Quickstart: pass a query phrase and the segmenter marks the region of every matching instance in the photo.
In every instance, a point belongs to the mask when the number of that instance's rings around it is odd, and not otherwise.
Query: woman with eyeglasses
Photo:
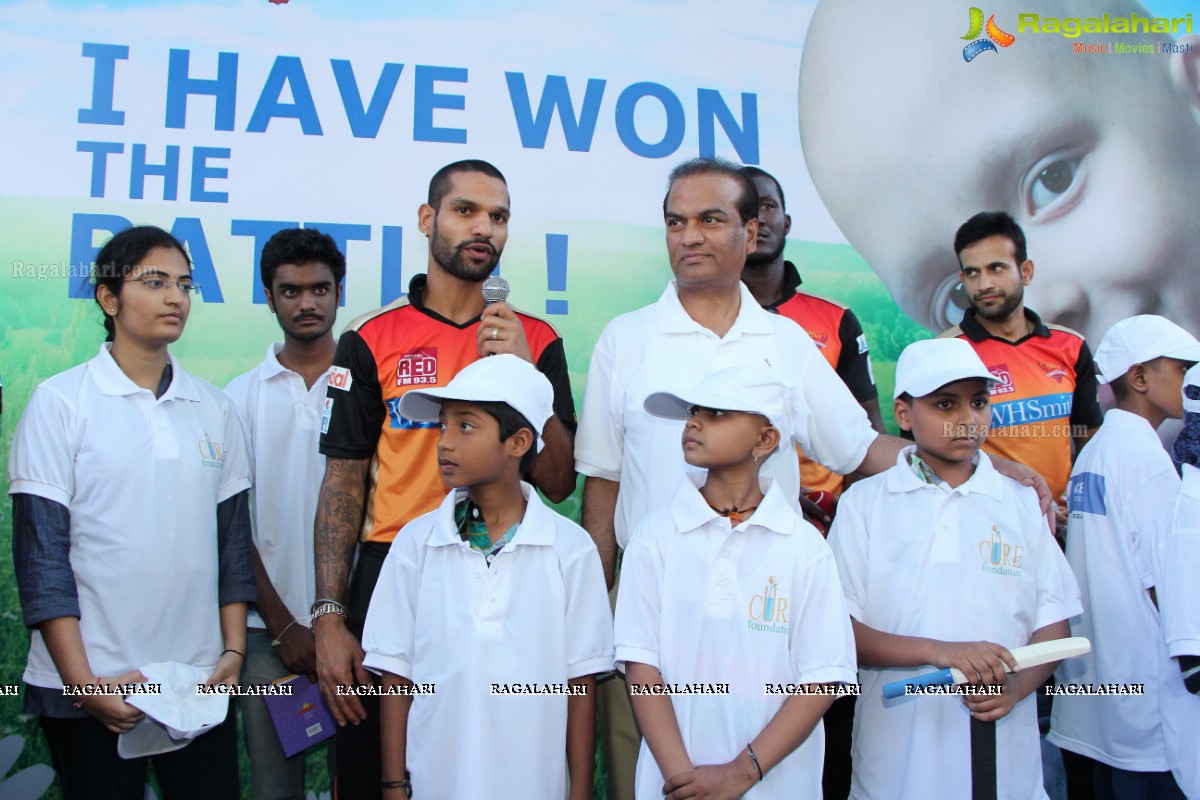
[[[247,494],[250,471],[242,426],[232,405],[219,389],[184,372],[168,349],[184,333],[194,289],[190,261],[180,242],[163,229],[141,225],[116,234],[97,254],[94,291],[108,335],[96,358],[47,380],[36,388],[17,428],[10,456],[14,560],[25,623],[32,633],[25,674],[25,711],[38,715],[65,798],[142,800],[148,764],[153,764],[164,798],[238,798],[237,755],[233,703],[226,721],[171,752],[125,759],[118,754],[118,736],[133,729],[144,717],[114,687],[145,680],[138,668],[155,662],[176,662],[203,669],[210,684],[236,685],[245,651],[247,605],[255,600]]]

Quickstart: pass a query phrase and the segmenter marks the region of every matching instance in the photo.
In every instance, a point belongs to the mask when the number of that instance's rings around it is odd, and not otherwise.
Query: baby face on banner
[[[1116,320],[1140,313],[1158,313],[1193,331],[1200,328],[1200,81],[1200,36],[1180,37],[1194,52],[1171,54],[1076,54],[1074,44],[1170,42],[1169,34],[1063,36],[1057,33],[1021,33],[1011,4],[982,10],[1016,39],[1010,46],[963,59],[969,4],[947,0],[897,6],[884,0],[822,0],[813,17],[804,47],[799,90],[799,123],[806,161],[819,195],[850,244],[863,256],[907,314],[936,332],[958,322],[966,305],[952,243],[956,228],[977,211],[1007,210],[1023,228],[1038,270],[1025,302],[1048,320],[1078,329],[1096,342]],[[1059,18],[1154,15],[1129,2],[1029,2],[1019,12]]]

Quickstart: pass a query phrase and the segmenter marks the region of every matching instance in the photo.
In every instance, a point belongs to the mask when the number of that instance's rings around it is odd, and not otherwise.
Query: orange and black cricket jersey
[[[860,403],[877,398],[878,392],[871,367],[866,336],[853,311],[838,302],[799,291],[802,280],[793,262],[785,261],[784,292],[780,299],[765,309],[797,322],[807,332],[822,355]],[[801,455],[801,486],[811,490],[823,490],[839,496],[842,490],[842,476]]]
[[[361,541],[390,542],[407,522],[437,507],[447,492],[438,470],[436,452],[439,433],[437,423],[414,422],[399,415],[399,402],[405,391],[445,386],[463,367],[479,359],[477,344],[478,317],[461,326],[423,307],[421,298],[426,276],[418,274],[410,283],[408,296],[354,320],[340,336],[330,378],[319,450],[329,458],[370,459],[370,481]],[[576,425],[563,342],[551,324],[518,311],[536,366],[553,385],[555,414],[572,432]]]
[[[992,336],[977,320],[973,309],[967,309],[960,325],[942,333],[940,337],[958,337],[969,341],[987,368],[998,381],[991,394],[991,427],[983,450],[1028,465],[1045,478],[1056,498],[1061,497],[1066,488],[1071,468],[1071,425],[1092,428],[1100,425],[1103,418],[1098,399],[1096,372],[1091,352],[1082,335],[1065,327],[1044,324],[1034,312],[1024,309],[1034,332],[1014,342]]]

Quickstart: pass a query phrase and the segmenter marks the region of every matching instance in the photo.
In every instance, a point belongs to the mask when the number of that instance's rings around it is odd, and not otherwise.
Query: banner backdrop
[[[509,178],[513,215],[500,271],[512,284],[512,304],[551,320],[563,334],[577,402],[595,339],[608,319],[655,300],[668,279],[660,209],[668,170],[684,158],[712,154],[763,167],[781,180],[793,222],[787,256],[801,267],[805,289],[849,303],[865,326],[883,399],[890,396],[895,357],[905,344],[957,320],[953,229],[975,210],[1006,207],[1026,226],[1039,276],[1030,290],[1030,304],[1097,337],[1117,313],[1159,309],[1193,325],[1198,164],[1195,107],[1170,65],[1192,57],[1165,48],[1192,33],[1191,5],[1183,0],[1154,3],[1152,13],[1179,20],[1172,28],[1125,35],[1112,20],[1147,10],[1108,1],[1091,22],[1065,4],[1035,1],[1001,10],[942,0],[902,10],[878,1],[797,2],[525,2],[495,9],[451,1],[434,4],[244,0],[187,3],[123,0],[85,4],[39,1],[0,4],[0,109],[7,121],[0,156],[0,366],[7,401],[0,423],[0,447],[5,461],[16,422],[37,382],[93,356],[104,335],[87,279],[92,259],[103,240],[130,223],[160,224],[187,244],[202,291],[175,352],[188,370],[220,386],[255,365],[279,332],[263,301],[256,264],[262,245],[275,230],[302,223],[337,238],[349,260],[341,323],[401,295],[427,260],[415,218],[433,172],[447,162],[475,156],[495,163]],[[2,558],[0,684],[19,684],[27,646],[9,560]],[[49,762],[35,722],[21,712],[20,696],[0,697],[0,731],[27,738],[17,768]],[[9,549],[10,505],[0,504],[0,546]],[[821,39],[804,54],[806,31],[814,20]],[[1133,42],[1161,46],[1135,53],[1117,49]],[[1087,274],[1099,264],[1104,286],[1088,285]]]

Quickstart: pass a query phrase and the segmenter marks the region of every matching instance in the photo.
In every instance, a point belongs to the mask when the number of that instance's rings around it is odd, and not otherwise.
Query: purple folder
[[[285,756],[290,757],[334,735],[336,731],[336,724],[325,700],[321,694],[318,682],[310,682],[306,676],[294,675],[274,682],[278,685],[291,685],[292,695],[267,695],[263,698],[277,733]]]

